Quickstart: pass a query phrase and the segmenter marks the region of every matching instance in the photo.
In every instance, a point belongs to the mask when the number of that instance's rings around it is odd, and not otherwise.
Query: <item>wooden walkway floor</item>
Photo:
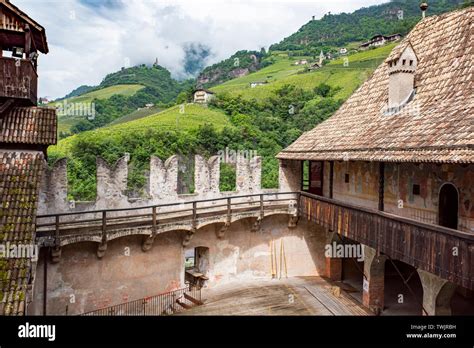
[[[203,296],[205,304],[182,313],[179,315],[330,315],[371,315],[366,309],[345,291],[338,289],[336,284],[319,277],[297,277],[288,279],[272,280],[238,281],[208,289],[203,289]]]

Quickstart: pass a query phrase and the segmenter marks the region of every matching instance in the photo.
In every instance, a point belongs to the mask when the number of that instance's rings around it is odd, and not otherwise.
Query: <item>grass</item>
[[[144,86],[136,84],[125,84],[123,85],[117,85],[104,88],[97,90],[78,96],[67,99],[67,103],[80,103],[78,102],[86,103],[91,102],[95,99],[109,99],[111,96],[116,95],[130,96],[134,94],[139,90],[144,88]],[[63,101],[63,100],[57,102],[53,102],[50,104],[54,105]]]
[[[226,126],[231,124],[224,112],[214,109],[195,104],[185,104],[183,110],[181,106],[175,106],[155,114],[135,120],[80,133],[66,138],[62,140],[55,146],[51,146],[47,149],[53,153],[59,153],[66,156],[68,155],[70,146],[78,139],[82,137],[86,137],[90,138],[92,136],[98,138],[117,137],[124,133],[133,133],[144,132],[149,129],[154,128],[167,129],[181,131],[188,131],[193,130],[207,123],[213,124],[217,130],[221,130]]]
[[[117,85],[108,87],[94,91],[75,97],[55,102],[50,103],[47,105],[53,107],[62,103],[91,103],[95,99],[107,99],[115,95],[131,96],[144,87],[144,86],[136,84],[126,84],[122,85]],[[58,120],[58,132],[69,132],[72,126],[73,126],[83,119],[83,117],[77,116],[59,115]]]
[[[139,119],[158,113],[164,110],[156,106],[154,106],[154,107],[137,110],[131,113],[121,117],[111,122],[110,125],[114,125],[123,123]]]
[[[344,66],[344,56],[331,61],[322,68],[312,72],[301,73],[305,68],[293,65],[293,62],[302,57],[294,57],[294,59],[285,58],[282,53],[274,54],[276,63],[261,70],[243,77],[234,79],[213,88],[216,93],[228,93],[235,96],[239,95],[246,99],[254,99],[260,100],[270,97],[275,90],[287,84],[294,85],[307,89],[311,89],[323,82],[334,87],[338,86],[342,88],[335,97],[338,98],[347,99],[372,73],[385,59],[397,43],[393,43],[379,48],[360,52],[347,56],[349,62],[348,66]],[[250,82],[254,81],[267,81],[267,84],[250,89]]]

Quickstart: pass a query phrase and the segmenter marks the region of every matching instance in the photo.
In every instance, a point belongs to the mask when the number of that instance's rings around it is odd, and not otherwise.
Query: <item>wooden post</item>
[[[26,24],[24,29],[25,31],[25,53],[26,59],[29,59],[29,56],[31,52],[31,48],[32,38],[30,28],[28,24]]]
[[[106,232],[106,212],[105,209],[102,213],[102,243],[105,243],[107,241]]]
[[[156,206],[153,206],[152,209],[152,235],[154,236],[156,235],[157,223],[156,210]]]
[[[43,278],[44,276],[43,283],[43,316],[47,316],[47,292],[48,294],[47,287],[47,278],[48,278],[47,274],[47,270],[48,254],[49,256],[48,249],[50,248],[44,248],[43,257],[43,263],[44,261],[43,268]]]
[[[197,203],[195,200],[193,203],[192,221],[193,229],[195,229],[197,224],[196,219],[197,221]]]
[[[260,219],[263,219],[264,215],[264,195],[262,194],[260,194]]]
[[[383,162],[379,162],[379,199],[378,208],[380,211],[384,211],[384,179],[385,167],[385,163]]]
[[[231,215],[232,211],[231,206],[231,197],[230,197],[228,198],[227,199],[227,222],[230,223],[231,219]]]
[[[60,247],[60,229],[59,227],[60,223],[60,217],[61,216],[57,215],[55,217],[55,247]]]
[[[329,193],[329,198],[333,199],[333,186],[334,168],[334,161],[330,161],[330,170]]]

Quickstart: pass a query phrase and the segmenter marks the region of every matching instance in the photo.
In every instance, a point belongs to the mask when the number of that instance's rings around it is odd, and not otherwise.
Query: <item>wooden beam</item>
[[[334,161],[330,161],[330,165],[329,184],[329,198],[333,198],[333,186],[334,168]]]
[[[379,197],[378,210],[383,211],[384,211],[384,185],[385,179],[384,181],[385,171],[385,163],[383,162],[379,162]]]

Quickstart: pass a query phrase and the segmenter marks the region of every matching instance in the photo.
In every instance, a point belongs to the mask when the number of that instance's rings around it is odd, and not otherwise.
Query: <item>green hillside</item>
[[[262,100],[267,98],[285,85],[294,85],[309,90],[321,83],[325,83],[333,87],[339,87],[342,89],[337,93],[336,98],[347,99],[360,84],[367,79],[377,66],[381,64],[396,44],[396,43],[373,49],[360,52],[347,56],[348,62],[348,67],[344,66],[344,57],[330,61],[320,69],[313,72],[304,72],[305,68],[301,66],[295,66],[294,62],[304,57],[286,57],[282,54],[275,55],[275,63],[256,72],[240,78],[233,79],[210,89],[219,94],[226,93],[232,96],[240,96],[245,99],[253,99]],[[251,88],[250,83],[257,81],[266,81],[267,84]]]
[[[96,90],[74,97],[67,99],[68,102],[79,102],[86,103],[91,102],[95,99],[103,100],[104,99],[109,99],[111,96],[116,95],[130,96],[134,94],[145,87],[143,85],[133,84],[125,84],[123,85],[116,85]],[[57,104],[57,102],[53,102],[52,104]]]
[[[301,50],[317,52],[319,49],[340,47],[349,43],[365,41],[378,34],[387,35],[399,33],[405,36],[421,18],[421,12],[419,7],[420,1],[408,0],[393,0],[388,3],[362,8],[352,13],[343,13],[335,15],[328,13],[319,20],[312,20],[305,24],[295,33],[286,38],[279,43],[271,46],[270,50]],[[468,2],[464,0],[430,0],[429,2],[428,16],[453,10]]]
[[[58,145],[48,147],[49,163],[64,157],[68,158],[69,196],[77,200],[90,200],[95,198],[95,158],[100,156],[112,164],[125,153],[130,153],[131,158],[129,176],[129,185],[131,192],[137,192],[142,195],[146,179],[144,173],[149,169],[149,159],[152,154],[165,159],[174,154],[188,154],[193,151],[200,152],[199,147],[200,132],[205,132],[206,127],[212,126],[213,130],[220,131],[227,126],[231,126],[228,118],[223,111],[192,104],[185,104],[184,107],[176,106],[159,113],[137,120],[84,132],[71,136],[59,141]]]
[[[57,106],[62,104],[64,105],[72,103],[91,103],[95,100],[93,99],[104,100],[108,99],[114,95],[121,95],[127,97],[133,95],[138,91],[144,88],[144,86],[134,84],[136,85],[120,85],[112,86],[90,92],[77,96],[52,102],[47,106]],[[59,114],[58,119],[58,133],[70,131],[72,127],[84,119],[84,116],[64,115]]]
[[[123,123],[135,120],[159,113],[159,112],[163,111],[163,108],[155,106],[148,108],[141,108],[138,110],[136,110],[111,122],[109,125],[114,125]]]

